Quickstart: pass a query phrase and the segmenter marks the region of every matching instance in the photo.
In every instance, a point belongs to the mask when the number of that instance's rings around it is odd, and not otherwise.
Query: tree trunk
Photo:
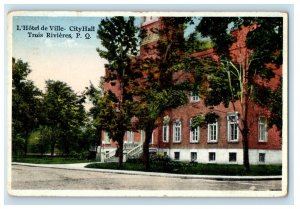
[[[244,88],[243,95],[242,108],[243,112],[242,113],[243,117],[242,119],[243,127],[241,131],[242,132],[243,142],[243,163],[245,171],[248,172],[250,171],[249,154],[249,132],[248,115],[250,102],[249,99],[248,100],[250,94],[248,86],[248,82],[245,82],[244,80]]]
[[[24,155],[27,156],[28,148],[28,137],[26,134],[25,138],[24,151]]]
[[[51,145],[50,149],[51,157],[53,157],[54,153],[55,143],[52,142]]]
[[[119,149],[118,151],[119,153],[118,152],[119,162],[118,161],[119,165],[117,166],[122,167],[123,163],[123,138],[120,140],[118,140],[118,144],[119,148],[117,149]]]
[[[244,125],[244,127],[242,131],[243,141],[243,163],[245,171],[249,172],[250,171],[249,154],[249,149],[248,138],[249,134],[248,133],[248,127],[247,120]]]
[[[149,144],[152,137],[153,127],[154,126],[150,125],[146,127],[145,134],[145,140],[143,146],[143,159],[146,172],[147,171],[151,170],[150,169],[150,161]]]
[[[24,156],[27,156],[28,148],[29,137],[29,133],[27,132],[25,132],[25,137],[24,152]]]

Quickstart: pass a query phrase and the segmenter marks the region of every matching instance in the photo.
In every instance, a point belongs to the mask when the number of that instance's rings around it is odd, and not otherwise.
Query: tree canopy
[[[40,90],[36,87],[32,81],[27,79],[27,76],[30,74],[31,70],[28,63],[24,62],[21,60],[16,60],[13,57],[12,62],[12,136],[13,150],[13,154],[18,154],[27,153],[27,140],[29,136],[30,132],[37,128],[42,114],[41,109],[41,102],[40,98],[42,94]]]
[[[277,93],[271,93],[275,90],[266,84],[275,76],[274,70],[279,70],[282,60],[283,33],[282,28],[283,27],[282,18],[254,17],[203,17],[196,29],[205,37],[209,37],[213,41],[215,53],[219,56],[219,61],[214,70],[204,68],[200,70],[202,75],[200,82],[207,83],[207,90],[204,95],[206,105],[218,105],[222,102],[226,107],[230,102],[234,108],[237,101],[241,107],[241,111],[239,128],[243,137],[244,159],[244,167],[249,171],[248,141],[249,129],[251,125],[249,118],[251,117],[251,107],[253,103],[269,109],[276,115],[276,120],[270,119],[270,123],[276,123],[277,127],[281,129],[281,111],[277,110],[282,104],[280,99],[281,89],[281,85],[276,88]],[[246,34],[244,49],[242,42],[236,44],[240,32],[242,36]],[[279,98],[277,102],[267,98]],[[270,107],[271,103],[274,108]],[[234,50],[231,46],[235,46]]]
[[[124,17],[118,16],[116,17],[101,19],[97,33],[102,45],[105,49],[97,48],[100,57],[106,59],[109,63],[105,66],[107,72],[105,81],[109,83],[119,84],[118,93],[110,91],[104,93],[104,96],[98,101],[99,111],[100,109],[98,121],[99,120],[103,129],[107,131],[109,136],[114,140],[118,142],[119,149],[118,153],[120,153],[119,158],[119,164],[121,167],[123,160],[123,138],[126,131],[130,129],[131,109],[130,105],[132,102],[132,95],[127,90],[128,83],[132,74],[131,67],[132,56],[137,55],[138,51],[137,46],[137,33],[138,29],[134,24],[135,17]]]
[[[47,116],[45,123],[51,130],[53,136],[50,137],[51,149],[51,153],[53,154],[56,145],[64,154],[69,154],[73,146],[77,146],[76,141],[77,134],[78,134],[80,129],[84,124],[86,116],[83,104],[84,102],[84,97],[80,95],[76,95],[70,87],[65,83],[60,81],[46,80],[46,92],[44,98],[44,110]]]

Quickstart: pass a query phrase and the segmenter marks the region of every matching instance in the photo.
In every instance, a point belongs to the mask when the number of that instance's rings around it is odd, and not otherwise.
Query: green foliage
[[[42,135],[41,135],[39,130],[35,131],[33,131],[30,135],[28,141],[28,152],[31,153],[39,153],[43,154],[47,152],[49,147],[49,142],[47,141],[42,141],[41,138]]]
[[[235,110],[235,103],[238,102],[241,107],[241,123],[239,126],[243,138],[244,166],[248,172],[250,169],[249,161],[248,142],[249,128],[251,125],[248,119],[251,105],[255,102],[263,107],[268,107],[271,111],[278,110],[282,104],[280,100],[270,108],[270,104],[267,98],[269,98],[271,93],[270,89],[264,88],[266,87],[257,81],[260,79],[266,83],[275,75],[273,71],[275,66],[278,68],[282,63],[282,54],[283,38],[282,34],[283,27],[282,18],[267,17],[203,17],[196,29],[205,37],[209,37],[214,42],[214,50],[219,56],[219,63],[218,70],[211,72],[210,69],[199,69],[203,75],[199,81],[205,83],[208,90],[205,96],[205,101],[206,105],[217,105],[222,103],[226,106],[231,102]],[[231,57],[230,48],[233,43],[237,41],[235,35],[246,27],[253,27],[247,32],[246,45],[249,51],[240,54],[238,59]],[[276,120],[278,127],[281,127],[280,122],[277,122],[283,119],[277,117]],[[258,98],[264,94],[265,98]],[[259,88],[259,92],[254,90]],[[272,113],[276,118],[276,113]]]
[[[102,130],[101,121],[99,121],[99,115],[101,110],[98,104],[101,99],[103,95],[103,91],[104,79],[102,78],[99,83],[99,87],[95,87],[91,82],[89,87],[86,87],[86,90],[84,94],[91,101],[93,105],[90,109],[88,113],[89,117],[90,116],[91,120],[87,122],[85,131],[82,133],[84,133],[82,137],[87,138],[89,141],[88,145],[98,145],[99,143],[99,139],[101,142],[101,132]]]
[[[280,80],[280,85],[279,83],[278,87],[273,90],[270,88],[262,86],[256,86],[254,90],[256,93],[255,101],[260,105],[264,107],[268,107],[271,113],[268,121],[269,127],[272,127],[274,124],[280,132],[281,135],[282,133],[281,134],[282,126],[282,101],[283,103],[282,96],[282,80]]]
[[[270,17],[271,18],[259,17],[204,17],[196,28],[205,37],[210,37],[214,44],[215,51],[221,56],[221,72],[216,70],[216,75],[212,74],[213,78],[210,82],[213,96],[209,97],[207,103],[212,104],[216,104],[223,101],[226,105],[229,101],[233,101],[240,98],[243,90],[240,81],[246,79],[249,88],[253,88],[252,86],[258,85],[254,79],[258,77],[268,80],[274,77],[273,69],[271,64],[275,64],[278,68],[282,63],[282,51],[283,41],[282,28],[283,30],[282,18]],[[236,41],[232,31],[251,25],[256,25],[257,27],[253,30],[248,32],[246,41],[247,47],[252,50],[249,58],[244,57],[246,63],[248,62],[247,72],[243,74],[241,67],[241,63],[236,63],[230,61],[229,52],[229,48],[234,41]],[[221,80],[229,85],[220,86],[222,85]],[[223,100],[217,99],[213,102],[213,97],[222,99]],[[259,96],[252,92],[254,97]],[[226,91],[231,93],[226,95]],[[247,89],[243,89],[246,91],[251,91]],[[216,77],[220,79],[215,79]],[[222,97],[217,97],[222,95]]]
[[[249,32],[247,36],[247,48],[254,50],[253,58],[255,61],[252,65],[253,68],[260,72],[260,76],[264,78],[268,79],[274,76],[269,69],[271,67],[266,65],[266,63],[273,63],[278,67],[282,64],[283,44],[283,17],[274,17],[270,18],[266,17],[257,17],[252,19],[252,22],[256,23],[258,27],[254,30]]]
[[[85,157],[84,158],[80,157],[78,158],[74,156],[75,157],[65,157],[57,156],[39,155],[29,155],[25,157],[13,157],[12,161],[15,162],[29,163],[36,164],[62,164],[81,163],[91,163],[95,162],[95,158],[91,158],[89,159]],[[76,154],[74,153],[76,156],[77,154],[76,152]]]
[[[159,160],[152,161],[151,165],[151,169],[148,171],[155,172],[171,173],[180,174],[203,175],[213,175],[236,176],[259,176],[278,175],[282,175],[282,165],[253,165],[250,172],[246,172],[242,165],[214,164],[205,164],[186,162],[181,162],[169,161],[167,158],[163,159],[159,158]],[[144,165],[140,162],[125,162],[121,168],[115,163],[93,163],[86,166],[87,168],[104,169],[128,170],[141,171],[145,171]]]
[[[205,121],[208,123],[215,123],[218,119],[219,117],[216,113],[212,112],[208,112],[205,116]]]
[[[102,128],[108,132],[109,137],[113,140],[117,141],[121,139],[122,140],[123,140],[123,136],[125,131],[128,130],[131,125],[130,121],[131,117],[130,113],[128,114],[130,106],[129,101],[124,102],[121,107],[118,103],[114,102],[116,97],[109,93],[104,93],[104,96],[99,100],[98,105],[100,111],[98,115],[98,121]]]
[[[231,17],[204,17],[196,28],[201,34],[204,37],[209,37],[212,41],[214,44],[214,48],[216,52],[221,53],[222,53],[222,55],[228,56],[229,54],[229,48],[234,40],[232,36],[230,35],[229,30],[228,31],[229,26],[232,22],[237,20],[237,18]]]
[[[199,126],[202,127],[203,127],[210,123],[214,123],[218,120],[219,116],[213,112],[209,112],[204,115],[199,115],[193,118],[191,122],[191,128],[193,128],[193,129]]]
[[[231,102],[239,100],[243,103],[255,100],[260,105],[264,107],[268,107],[270,103],[266,98],[269,98],[272,93],[271,89],[256,82],[258,77],[267,82],[274,77],[274,65],[278,68],[282,63],[283,35],[283,21],[281,17],[210,17],[204,17],[196,28],[205,37],[209,37],[213,41],[215,51],[220,57],[220,63],[219,70],[212,71],[205,68],[200,71],[204,74],[201,78],[202,82],[206,80],[209,84],[209,89],[205,96],[205,103],[208,105],[217,105],[223,102],[227,106]],[[236,63],[230,59],[229,52],[229,48],[234,41],[235,43],[234,31],[251,25],[255,28],[247,33],[246,42],[247,48],[251,50],[248,58],[244,54],[243,63]],[[278,102],[277,107],[281,106],[281,101],[279,98]],[[276,112],[279,108],[270,108]],[[280,123],[276,124],[280,127]],[[281,90],[277,91],[281,93]]]
[[[13,57],[12,62],[12,146],[13,144],[12,151],[13,155],[22,153],[25,154],[27,153],[27,147],[29,134],[35,129],[37,128],[42,114],[41,107],[41,91],[34,85],[32,81],[28,80],[27,77],[31,71],[29,67],[28,63],[24,62],[21,60],[15,60]]]
[[[47,126],[46,134],[44,135],[50,143],[51,149],[51,153],[53,156],[54,148],[56,147],[64,154],[68,155],[72,149],[76,149],[78,145],[77,143],[80,132],[80,128],[83,126],[86,119],[86,116],[83,104],[84,100],[84,97],[80,95],[76,95],[70,87],[66,83],[59,81],[48,80],[46,83],[46,92],[44,98],[44,106],[47,117],[45,120],[45,126]]]
[[[282,134],[282,104],[283,100],[282,95],[282,83],[273,91],[272,92],[270,98],[270,102],[269,104],[271,112],[271,116],[269,122],[269,127],[272,127],[274,124],[280,130],[280,134]]]
[[[205,116],[201,115],[199,115],[197,116],[192,119],[192,123],[191,126],[193,129],[199,126],[201,127],[205,125],[206,123]]]
[[[188,37],[186,41],[186,52],[188,52],[190,54],[201,51],[213,48],[214,46],[214,44],[208,39],[204,40],[200,35],[199,37],[199,33],[195,32],[192,32]]]
[[[117,16],[115,17],[102,19],[97,32],[97,33],[102,45],[105,49],[105,50],[97,48],[98,55],[108,61],[107,68],[112,72],[117,74],[117,77],[123,76],[124,77],[130,73],[128,69],[128,65],[130,61],[130,56],[137,55],[137,39],[136,35],[138,28],[134,26],[134,22],[135,18],[131,17],[125,18],[121,16]]]
[[[27,146],[26,139],[19,134],[14,134],[12,140],[12,152],[13,156],[24,156],[25,154],[25,147]]]
[[[50,80],[46,81],[46,91],[44,95],[27,77],[31,71],[29,67],[28,63],[13,58],[12,63],[13,84],[12,93],[12,152],[13,156],[25,155],[29,152],[44,154],[51,152],[54,156],[54,149],[68,156],[71,151],[79,153],[83,152],[83,150],[88,151],[90,144],[95,145],[96,137],[90,135],[91,130],[86,123],[86,115],[83,104],[85,99],[84,96],[75,94],[71,88],[67,84],[60,81],[54,81]]]

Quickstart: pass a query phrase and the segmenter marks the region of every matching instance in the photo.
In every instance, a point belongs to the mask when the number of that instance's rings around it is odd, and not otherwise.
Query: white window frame
[[[181,143],[182,133],[182,124],[180,120],[177,120],[173,122],[173,143]]]
[[[151,138],[149,144],[153,144],[154,138],[154,130],[151,135]]]
[[[236,163],[237,161],[237,152],[229,152],[228,158],[229,156],[228,162],[231,163]],[[230,161],[230,154],[235,154],[235,161]]]
[[[190,91],[190,101],[192,102],[196,102],[200,101],[200,97],[199,96],[196,92],[192,91],[191,93]]]
[[[197,162],[198,158],[198,156],[197,152],[193,151],[190,152],[191,162]],[[194,160],[193,155],[194,153],[196,157]]]
[[[266,161],[266,153],[264,153],[260,152],[258,156],[258,162],[264,164]],[[261,157],[259,156],[263,155],[265,157],[263,159],[265,160],[261,161]]]
[[[198,125],[197,127],[193,129],[192,126],[192,120],[193,120],[191,117],[190,122],[190,143],[199,143],[200,135],[200,128]],[[197,134],[195,138],[195,133]]]
[[[134,143],[134,132],[132,131],[127,131],[127,143]]]
[[[238,142],[239,140],[239,133],[238,122],[239,124],[238,119],[238,113],[236,112],[234,113],[229,113],[227,116],[227,138],[228,142]],[[235,127],[236,133],[236,137],[235,139],[231,139],[231,134],[232,130],[231,125],[236,125],[236,129]],[[230,121],[230,119],[231,117],[235,117],[235,121]]]
[[[175,151],[174,154],[174,160],[175,160],[179,161],[180,159],[180,152],[179,151]],[[178,159],[176,159],[175,155],[176,157],[175,153],[178,153]]]
[[[146,17],[145,18],[145,22],[157,21],[158,19],[158,17],[154,16],[148,16]]]
[[[216,162],[216,152],[211,151],[213,152],[208,152],[208,161],[211,162]],[[214,153],[214,159],[212,161],[210,158],[210,153]]]
[[[207,142],[210,143],[217,143],[218,141],[218,121],[214,122],[216,123],[209,123],[207,129],[208,133],[207,134]],[[216,128],[215,133],[215,139],[212,140],[211,130],[214,126],[215,130]]]
[[[110,144],[110,142],[111,144],[110,139],[108,135],[108,133],[109,132],[105,131],[104,132],[103,144]]]
[[[140,141],[142,144],[145,140],[145,131],[144,130],[140,130]]]
[[[169,124],[163,124],[162,130],[163,128],[162,133],[162,140],[164,143],[168,143],[169,141]]]
[[[267,117],[263,116],[259,116],[258,121],[258,142],[267,142],[268,140],[268,132],[267,121]]]

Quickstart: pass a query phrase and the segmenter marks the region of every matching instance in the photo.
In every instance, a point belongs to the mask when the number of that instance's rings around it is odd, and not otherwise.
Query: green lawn
[[[25,157],[13,157],[13,162],[29,163],[38,164],[66,164],[77,163],[81,163],[96,162],[95,160],[79,159],[68,157],[63,157],[53,156],[55,157],[47,156],[29,156]]]
[[[177,174],[186,174],[209,175],[227,175],[236,176],[234,175],[243,176],[249,175],[252,176],[259,176],[278,175],[282,175],[282,165],[251,165],[251,172],[245,172],[242,165],[234,165],[216,164],[184,163],[176,162],[172,162],[167,164],[157,163],[152,163],[150,171],[153,172],[176,173]],[[129,170],[144,171],[144,167],[142,163],[138,162],[125,162],[121,168],[119,168],[117,163],[93,163],[86,166],[87,168],[104,169]]]

